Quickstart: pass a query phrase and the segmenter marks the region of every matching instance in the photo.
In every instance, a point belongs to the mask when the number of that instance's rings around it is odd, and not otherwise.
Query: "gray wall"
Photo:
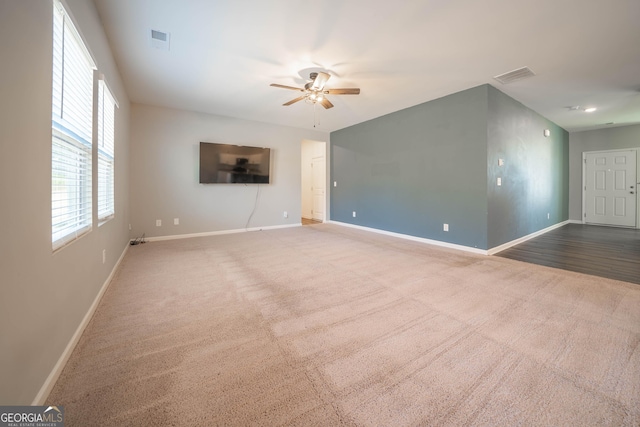
[[[0,250],[0,404],[31,404],[78,327],[128,242],[129,198],[128,192],[129,104],[93,2],[82,0],[67,0],[77,24],[96,61],[120,103],[116,116],[115,218],[54,254],[51,248],[51,119],[52,49],[52,1],[0,0],[0,55],[2,62],[0,69],[0,197],[0,235],[2,239]],[[102,249],[107,251],[106,264],[102,263]]]
[[[488,109],[488,154],[487,158],[488,236],[488,248],[492,248],[540,230],[568,219],[569,169],[569,134],[563,129],[493,87],[489,86]],[[545,137],[543,133],[545,129],[550,129],[550,137]],[[502,187],[496,184],[498,176],[502,178]],[[498,166],[498,159],[504,159],[504,166]]]
[[[241,229],[257,227],[276,226],[301,223],[301,142],[306,139],[329,141],[329,133],[281,126],[192,112],[134,104],[132,108],[131,153],[131,176],[132,236],[139,236],[145,233],[147,237],[176,235]],[[199,145],[200,141],[266,147],[271,148],[271,184],[256,185],[228,184],[199,184]],[[157,218],[162,221],[162,227],[155,227]],[[179,218],[180,225],[174,225],[173,218]],[[290,214],[287,218],[282,217],[285,210]]]
[[[481,86],[406,109],[331,133],[331,216],[332,220],[483,249],[487,246],[487,168],[485,160],[487,156],[487,86]],[[443,223],[448,223],[451,231],[443,232]],[[351,217],[354,210],[358,216]],[[337,182],[337,187],[333,187],[333,181]]]
[[[582,153],[589,151],[610,150],[632,148],[640,148],[640,125],[633,125],[631,126],[617,127],[588,131],[578,132],[570,134],[570,183],[569,216],[572,220],[582,220]]]
[[[482,249],[489,249],[568,219],[569,158],[568,133],[561,128],[489,85],[484,85],[416,106],[332,133],[331,181],[338,184],[331,192],[331,219],[348,223]],[[495,186],[498,175],[504,180],[501,187]],[[551,137],[543,137],[543,129],[550,129]],[[505,166],[498,167],[498,158],[505,158]],[[443,232],[443,223],[448,223],[451,231]]]

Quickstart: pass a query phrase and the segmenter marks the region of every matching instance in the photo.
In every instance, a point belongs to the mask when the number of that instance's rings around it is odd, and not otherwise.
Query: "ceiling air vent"
[[[492,77],[503,84],[507,84],[523,79],[535,76],[535,74],[529,67],[523,67]]]
[[[170,33],[154,30],[152,29],[150,32],[151,42],[151,46],[158,49],[163,50],[169,50],[170,40]]]

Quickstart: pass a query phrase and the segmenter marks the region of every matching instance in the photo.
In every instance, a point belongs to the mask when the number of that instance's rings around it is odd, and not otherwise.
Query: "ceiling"
[[[95,0],[131,102],[141,103],[297,127],[333,131],[485,83],[490,84],[571,132],[640,123],[640,0],[425,0],[421,1],[357,0],[317,0],[313,2],[274,0]],[[361,87],[361,95],[328,96],[335,107],[326,111],[318,105],[314,114],[314,106],[303,101],[284,108],[284,103],[298,96],[297,92],[271,87],[270,83],[302,87],[310,71],[325,70],[332,74],[325,88]],[[505,85],[495,81],[494,76],[526,66],[537,75]],[[170,34],[169,51],[152,47],[150,35],[152,29]],[[596,113],[583,112],[585,107],[597,107]]]

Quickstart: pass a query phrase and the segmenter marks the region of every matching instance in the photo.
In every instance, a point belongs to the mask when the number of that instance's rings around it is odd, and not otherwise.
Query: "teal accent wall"
[[[332,184],[330,198],[330,218],[336,221],[486,250],[568,219],[568,133],[561,128],[489,85],[482,85],[343,129],[331,133],[330,180]],[[495,186],[498,175],[504,180],[501,187]],[[505,166],[498,167],[498,158],[505,158]],[[543,129],[550,129],[551,137],[544,137]],[[449,224],[449,232],[443,231],[443,223]]]
[[[478,248],[486,248],[487,240],[486,214],[487,210],[486,158],[487,154],[487,86],[481,86],[387,115],[331,133],[331,182],[337,182],[337,187],[331,187],[331,216],[332,220]],[[450,232],[443,232],[443,223],[450,223]]]
[[[495,88],[488,86],[488,117],[487,128],[488,154],[487,158],[488,248],[493,248],[548,227],[568,219],[569,193],[569,136],[568,132]],[[496,186],[497,177],[502,177],[502,186]],[[504,166],[498,166],[498,159],[504,159]],[[549,129],[550,137],[544,136],[544,129]]]

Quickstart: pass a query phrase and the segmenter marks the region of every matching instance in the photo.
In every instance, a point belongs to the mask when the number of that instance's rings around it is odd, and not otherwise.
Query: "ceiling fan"
[[[311,82],[306,83],[304,88],[300,88],[277,84],[271,84],[270,86],[303,92],[304,93],[300,96],[282,105],[284,106],[288,106],[302,100],[313,104],[318,103],[322,105],[326,109],[332,108],[334,106],[324,95],[356,95],[360,93],[360,88],[347,88],[325,89],[325,84],[331,76],[327,73],[323,72],[311,72],[310,75]]]

